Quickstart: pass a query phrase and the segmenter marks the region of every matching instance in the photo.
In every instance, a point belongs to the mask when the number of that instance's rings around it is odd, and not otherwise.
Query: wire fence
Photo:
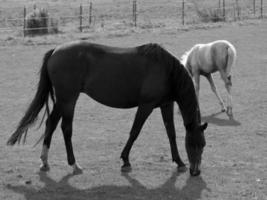
[[[36,6],[47,10],[49,18],[48,30],[57,28],[60,32],[94,30],[98,28],[115,29],[124,29],[128,27],[151,28],[172,27],[176,27],[190,24],[208,22],[241,20],[251,18],[266,18],[267,2],[263,0],[201,0],[197,1],[181,0],[166,0],[158,1],[148,0],[144,1],[138,0],[111,1],[103,3],[97,1],[93,1],[81,4],[74,3],[66,5],[55,3],[38,3]],[[26,23],[27,14],[33,12],[33,3],[29,4],[21,5],[10,7],[0,7],[0,32],[11,31],[19,31],[23,33],[30,29],[41,29],[44,27],[32,28],[27,28]]]

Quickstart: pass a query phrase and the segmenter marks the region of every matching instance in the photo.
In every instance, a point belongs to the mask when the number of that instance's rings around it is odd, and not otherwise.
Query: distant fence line
[[[130,0],[130,1],[118,4],[107,4],[97,3],[92,1],[87,4],[74,5],[73,3],[71,7],[65,6],[48,6],[44,9],[47,9],[49,14],[49,19],[54,21],[59,28],[74,28],[82,32],[87,29],[94,28],[98,23],[102,28],[120,21],[124,24],[123,29],[126,26],[131,26],[135,27],[139,26],[143,28],[156,27],[164,26],[165,20],[170,20],[170,23],[175,26],[196,23],[197,21],[204,22],[209,20],[212,21],[223,21],[240,20],[244,18],[264,18],[264,11],[266,7],[263,0],[251,0],[250,3],[244,4],[242,0],[214,0],[211,6],[210,1],[205,6],[205,1],[197,3],[192,3],[185,0],[175,1],[168,1],[169,4],[152,3],[134,0]],[[37,29],[42,29],[42,27],[36,28],[26,28],[26,15],[31,12],[32,8],[25,6],[22,8],[12,8],[17,11],[20,10],[20,16],[11,17],[11,16],[2,18],[0,9],[0,32],[17,29],[24,32],[28,30]],[[45,27],[48,28],[55,28],[53,27]]]

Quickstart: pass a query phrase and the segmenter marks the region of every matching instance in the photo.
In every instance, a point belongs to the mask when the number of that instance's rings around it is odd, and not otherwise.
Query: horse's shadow
[[[201,176],[197,177],[189,177],[187,180],[185,185],[181,188],[177,188],[175,185],[178,176],[177,172],[173,172],[171,176],[164,184],[157,188],[153,189],[149,189],[144,186],[137,180],[133,178],[128,174],[123,173],[122,176],[126,178],[131,185],[132,186],[126,186],[106,185],[85,189],[79,189],[74,187],[69,184],[69,179],[74,175],[66,175],[58,182],[49,177],[46,173],[39,173],[40,181],[44,183],[44,187],[38,189],[36,186],[30,185],[25,185],[17,186],[7,185],[6,188],[20,194],[24,195],[26,200],[47,199],[70,199],[68,200],[77,199],[81,200],[90,199],[120,199],[127,200],[142,199],[146,200],[149,199],[153,200],[162,199],[168,199],[172,200],[183,199],[189,199],[193,200],[200,199],[202,191],[206,189],[206,190],[210,191],[205,182]]]
[[[219,115],[225,113],[223,112],[218,112],[207,116],[203,116],[202,118],[202,122],[203,121],[214,124],[220,126],[240,126],[241,124],[241,123],[233,118],[231,119],[227,118],[229,119],[218,118]]]

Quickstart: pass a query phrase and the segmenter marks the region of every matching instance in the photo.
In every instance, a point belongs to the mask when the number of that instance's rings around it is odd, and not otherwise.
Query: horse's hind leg
[[[64,138],[67,155],[68,164],[72,166],[73,168],[73,174],[78,174],[82,173],[82,170],[77,163],[76,164],[75,157],[73,152],[72,139],[72,134],[73,122],[74,112],[76,101],[78,97],[72,98],[72,100],[64,101],[61,102],[60,108],[62,116],[62,122],[61,126]]]
[[[230,74],[227,78],[227,82],[225,84],[226,89],[228,93],[228,103],[227,110],[227,114],[231,120],[232,117],[233,119],[232,104],[232,97],[231,93],[232,85],[231,77]]]
[[[167,133],[171,149],[172,157],[173,161],[177,163],[178,167],[178,171],[182,172],[186,170],[185,164],[183,162],[180,157],[177,146],[176,139],[176,135],[174,122],[173,115],[173,106],[174,106],[173,102],[168,104],[167,104],[160,107],[164,123]]]
[[[223,81],[224,81],[226,90],[227,90],[228,96],[227,109],[226,113],[229,117],[230,119],[233,118],[232,107],[232,101],[231,90],[232,86],[231,75],[226,74],[226,72],[222,70],[220,70],[220,74]]]
[[[221,106],[221,111],[224,112],[226,111],[226,109],[223,101],[219,93],[218,92],[214,82],[211,74],[207,74],[209,75],[206,75],[206,77],[210,84],[211,88],[211,89],[214,93],[219,101],[219,102]]]
[[[46,121],[46,127],[44,137],[42,152],[40,157],[42,162],[40,169],[42,171],[47,171],[49,170],[48,157],[48,153],[50,146],[53,133],[56,128],[60,118],[61,117],[59,108],[57,104],[58,103],[56,103],[53,108],[52,112],[51,113],[48,117]]]
[[[127,172],[131,171],[131,166],[129,160],[129,154],[131,149],[134,142],[137,138],[139,134],[144,123],[148,117],[151,113],[154,107],[154,105],[142,105],[138,107],[134,122],[127,142],[121,154],[121,157],[123,161],[123,165],[121,169],[122,172]]]

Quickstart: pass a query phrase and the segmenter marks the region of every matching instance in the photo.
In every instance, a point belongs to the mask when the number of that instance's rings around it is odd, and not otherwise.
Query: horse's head
[[[204,131],[207,127],[208,124],[206,123],[202,124],[204,125],[199,125],[195,127],[191,127],[186,129],[185,145],[190,165],[190,174],[193,176],[198,176],[200,173],[200,167],[203,150],[205,146],[206,142],[205,140]]]

